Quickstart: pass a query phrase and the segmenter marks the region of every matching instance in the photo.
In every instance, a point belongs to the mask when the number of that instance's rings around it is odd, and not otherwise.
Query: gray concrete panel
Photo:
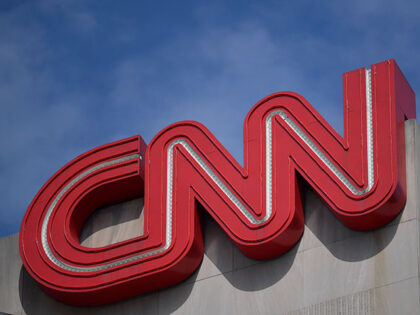
[[[108,305],[97,307],[78,307],[64,304],[55,300],[42,291],[37,284],[23,267],[20,274],[21,281],[21,293],[20,298],[22,306],[21,310],[21,314],[32,314],[36,315],[47,314],[62,314],[66,315],[75,314],[87,315],[106,314],[157,314],[158,308],[156,294],[147,294],[135,298],[122,301]]]
[[[19,289],[20,285],[19,281],[22,264],[20,259],[18,243],[19,236],[18,234],[14,234],[0,239],[0,311],[7,313],[18,313],[21,309]]]
[[[420,314],[419,289],[419,277],[414,277],[409,279],[381,287],[375,289],[375,314],[391,315],[395,314],[404,315]]]
[[[205,253],[201,265],[196,274],[196,277],[192,277],[186,280],[188,282],[196,281],[229,272],[233,270],[233,248],[235,247],[226,234],[222,230],[218,224],[208,215],[202,213],[203,217],[202,224],[203,235],[204,237]]]
[[[224,314],[228,315],[235,314],[234,295],[235,291],[234,288],[227,279],[228,274],[224,275],[220,275],[189,283],[183,284],[166,289],[158,293],[159,297],[159,314]]]
[[[313,314],[334,315],[338,314],[343,315],[356,315],[375,314],[375,292],[374,288],[369,290],[363,291],[352,294],[346,296],[342,296],[337,298],[308,306],[301,309],[285,313],[288,315],[300,315]]]
[[[231,281],[235,289],[235,314],[278,314],[299,308],[304,302],[304,263],[302,254],[297,254],[297,247],[278,258],[253,265],[249,267],[234,271],[231,275],[225,277]]]
[[[351,294],[360,291],[396,282],[417,276],[418,272],[417,265],[417,220],[413,220],[398,225],[394,225],[366,233],[359,237],[351,238],[338,242],[304,251],[304,275],[305,283],[304,287],[305,305],[316,304],[334,298]]]
[[[81,231],[80,240],[81,245],[88,247],[100,247],[119,242],[143,235],[144,227],[144,202],[143,198],[137,198],[132,200],[131,200],[114,205],[106,206],[94,211],[90,217],[86,221]]]

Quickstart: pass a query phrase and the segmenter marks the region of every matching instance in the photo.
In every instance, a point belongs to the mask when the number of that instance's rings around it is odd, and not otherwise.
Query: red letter
[[[44,185],[31,204],[23,221],[20,236],[20,247],[22,259],[27,270],[49,294],[66,303],[85,305],[103,304],[172,285],[188,277],[200,264],[203,254],[203,243],[196,209],[197,201],[208,211],[245,255],[257,259],[272,258],[290,249],[301,237],[304,227],[303,210],[296,175],[300,174],[312,186],[340,220],[351,228],[364,230],[378,227],[392,220],[404,207],[406,191],[405,168],[404,118],[415,118],[415,101],[414,94],[393,60],[373,65],[371,70],[360,69],[344,75],[344,139],[334,131],[303,97],[294,93],[278,93],[267,97],[254,106],[247,116],[244,125],[244,166],[239,165],[206,128],[197,122],[182,122],[169,126],[158,134],[147,147],[139,136],[102,146],[86,153],[72,161],[59,171]],[[83,222],[94,209],[103,204],[120,201],[142,195],[145,199],[145,232],[143,236],[101,248],[87,248],[80,245],[79,234]]]

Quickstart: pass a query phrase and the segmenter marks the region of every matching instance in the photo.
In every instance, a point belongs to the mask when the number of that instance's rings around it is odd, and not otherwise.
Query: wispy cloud
[[[216,2],[200,4],[190,7],[177,6],[176,10],[165,12],[156,7],[129,3],[126,8],[105,0],[100,9],[89,2],[45,0],[37,3],[27,2],[0,11],[0,141],[2,148],[0,155],[0,193],[1,199],[0,226],[2,235],[18,231],[18,226],[27,206],[39,188],[57,169],[76,156],[95,146],[139,133],[148,141],[159,131],[169,124],[181,120],[196,120],[205,124],[238,160],[242,162],[242,135],[243,121],[249,109],[264,96],[277,91],[292,90],[305,96],[338,131],[342,132],[341,73],[393,57],[400,63],[415,91],[420,91],[420,44],[417,39],[420,5],[415,1],[407,1],[406,5],[395,5],[391,0],[386,7],[381,2],[359,1],[339,5],[335,2],[318,2],[310,6],[274,2],[270,5],[257,3],[245,5],[239,8]]]

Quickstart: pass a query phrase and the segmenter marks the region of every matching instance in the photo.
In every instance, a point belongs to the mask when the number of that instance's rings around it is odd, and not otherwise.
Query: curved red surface
[[[304,231],[304,216],[296,173],[300,174],[314,189],[342,222],[350,228],[364,230],[376,228],[392,220],[404,207],[406,191],[405,168],[404,118],[415,118],[414,95],[394,61],[390,60],[372,66],[373,139],[374,183],[371,191],[360,196],[352,194],[292,129],[277,115],[272,123],[272,214],[265,222],[258,224],[251,223],[181,144],[175,144],[173,153],[171,246],[156,254],[95,271],[82,272],[63,269],[48,256],[42,243],[42,227],[47,211],[60,192],[86,170],[120,158],[140,154],[141,158],[133,158],[101,168],[80,179],[63,194],[53,209],[48,224],[46,237],[53,256],[67,265],[83,268],[104,265],[164,248],[167,243],[167,176],[168,146],[176,139],[184,139],[256,219],[263,219],[266,213],[266,142],[265,125],[268,114],[281,109],[292,119],[346,177],[356,187],[361,190],[367,187],[367,170],[365,69],[346,73],[343,78],[344,98],[344,138],[337,134],[306,100],[298,94],[286,92],[273,94],[263,99],[251,109],[244,122],[244,167],[239,164],[203,125],[191,121],[176,123],[162,130],[147,146],[139,136],[104,145],[82,155],[64,166],[43,186],[30,205],[24,218],[20,233],[20,252],[25,267],[47,292],[59,300],[75,305],[95,305],[108,303],[175,284],[189,276],[200,264],[204,250],[197,209],[198,202],[207,210],[245,255],[257,259],[266,259],[280,255],[294,246]],[[91,212],[101,205],[118,202],[143,195],[145,200],[145,234],[139,237],[101,248],[87,248],[80,245],[79,236],[81,226]]]

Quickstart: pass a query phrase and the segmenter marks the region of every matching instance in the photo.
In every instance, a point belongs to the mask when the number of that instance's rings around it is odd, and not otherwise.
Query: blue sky
[[[0,237],[17,232],[27,207],[44,182],[63,165],[80,154],[99,145],[137,134],[149,142],[155,134],[170,123],[190,119],[204,123],[242,164],[242,125],[248,110],[263,97],[273,92],[288,90],[300,93],[310,101],[332,126],[342,133],[342,73],[391,58],[396,60],[418,96],[420,92],[420,1],[357,0],[349,1],[171,1],[64,1],[53,0],[31,1],[13,1],[1,0],[0,8]]]

